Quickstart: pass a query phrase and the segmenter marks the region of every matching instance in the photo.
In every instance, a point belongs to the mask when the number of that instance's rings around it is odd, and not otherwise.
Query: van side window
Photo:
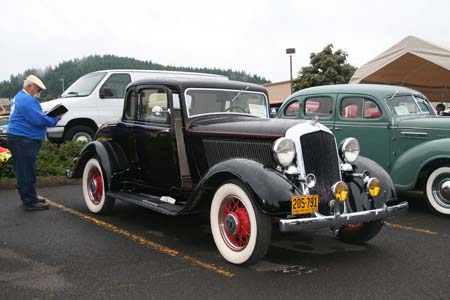
[[[363,118],[368,119],[381,117],[382,114],[380,109],[374,101],[360,97],[349,97],[343,99],[341,104],[340,113],[341,118],[352,118],[359,119]]]
[[[131,82],[131,78],[129,74],[112,74],[106,81],[103,85],[100,90],[101,95],[102,94],[103,98],[124,98],[125,90],[127,85]]]
[[[166,91],[162,89],[146,89],[139,92],[139,120],[152,123],[167,124],[169,123],[169,118],[168,101],[169,97]]]
[[[289,105],[285,107],[283,111],[283,117],[292,118],[294,118],[298,116],[300,105],[298,100],[296,100],[292,102],[288,104]]]
[[[313,98],[310,98],[306,99],[305,104],[305,116],[309,116],[312,117],[316,116],[321,117],[328,117],[332,115],[333,113],[333,99],[330,97],[317,97]]]

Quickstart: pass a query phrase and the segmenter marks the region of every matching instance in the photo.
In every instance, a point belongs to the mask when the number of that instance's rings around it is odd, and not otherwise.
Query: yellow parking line
[[[144,246],[173,257],[179,258],[192,264],[206,269],[211,270],[223,276],[227,277],[231,277],[235,276],[235,274],[213,264],[207,263],[199,260],[193,257],[183,255],[176,250],[169,248],[165,246],[152,241],[142,236],[134,234],[126,230],[120,228],[112,224],[103,221],[91,216],[87,215],[58,203],[43,197],[51,206],[59,209],[86,221],[96,224],[98,226],[120,235],[138,243]]]
[[[399,225],[401,224],[386,223],[387,226],[394,228],[403,230],[412,231],[418,232],[430,235],[436,235],[439,233],[437,232],[425,229],[417,228],[409,226]]]

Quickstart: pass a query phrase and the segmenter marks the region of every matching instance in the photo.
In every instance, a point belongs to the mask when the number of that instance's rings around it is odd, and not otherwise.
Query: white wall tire
[[[86,205],[90,212],[98,214],[102,214],[109,213],[112,209],[114,205],[114,199],[110,198],[106,196],[105,182],[103,172],[101,166],[99,162],[96,158],[90,158],[85,165],[83,173],[82,182],[82,188],[84,200]]]
[[[228,262],[239,265],[244,264],[248,265],[257,262],[265,255],[270,244],[271,236],[271,218],[261,213],[255,206],[250,194],[243,184],[238,181],[229,181],[218,188],[212,200],[210,214],[210,221],[212,234],[216,245],[220,253]]]
[[[442,214],[446,215],[450,215],[450,167],[442,167],[433,171],[428,178],[426,182],[425,193],[429,207],[435,211]]]

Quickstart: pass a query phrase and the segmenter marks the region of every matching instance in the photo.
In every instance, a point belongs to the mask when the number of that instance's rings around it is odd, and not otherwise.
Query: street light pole
[[[64,83],[64,78],[63,77],[58,80],[62,83],[62,93],[60,94],[64,93],[65,88]]]
[[[295,54],[296,51],[295,48],[287,48],[286,50],[286,54],[288,54],[290,59],[290,85],[291,93],[293,93],[293,81],[292,64],[292,55]]]

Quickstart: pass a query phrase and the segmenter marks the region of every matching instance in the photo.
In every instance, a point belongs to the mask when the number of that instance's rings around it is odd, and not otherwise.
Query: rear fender
[[[106,182],[109,191],[116,181],[114,177],[116,173],[124,171],[128,169],[128,160],[119,145],[105,141],[100,142],[94,141],[89,143],[81,150],[80,155],[76,162],[73,172],[72,178],[82,178],[84,167],[88,160],[92,158],[96,158],[99,160]]]

